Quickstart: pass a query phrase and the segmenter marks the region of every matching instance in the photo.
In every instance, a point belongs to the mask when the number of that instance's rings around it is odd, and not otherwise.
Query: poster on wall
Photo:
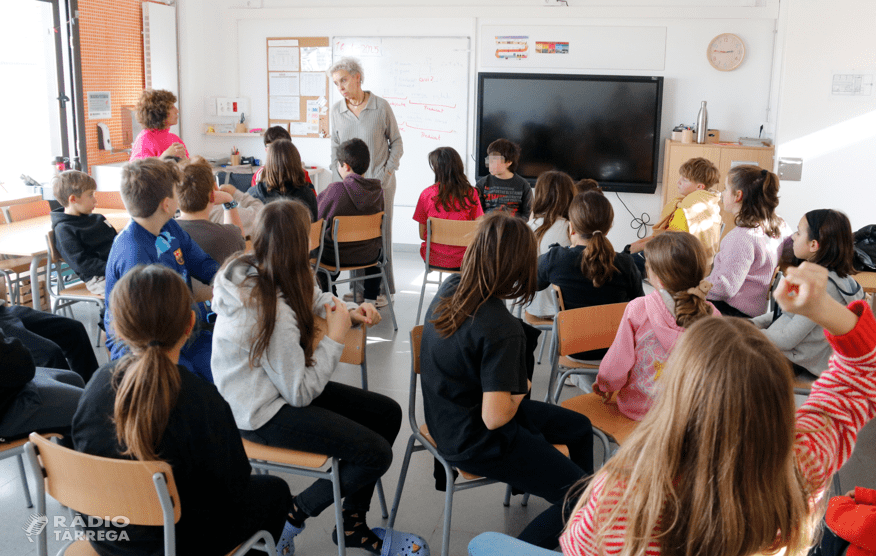
[[[111,93],[107,91],[102,92],[87,92],[88,106],[88,119],[109,119],[112,117],[111,102]]]
[[[522,60],[528,58],[529,44],[529,36],[495,36],[496,49],[495,54],[496,58],[503,60]]]
[[[569,54],[569,42],[545,41],[536,41],[536,53],[541,54]]]
[[[874,76],[871,74],[841,73],[836,73],[832,75],[831,92],[832,96],[837,97],[863,97],[872,95],[874,86]]]

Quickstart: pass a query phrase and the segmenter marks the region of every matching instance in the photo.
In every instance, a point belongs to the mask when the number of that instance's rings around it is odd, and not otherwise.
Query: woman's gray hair
[[[332,65],[327,72],[330,78],[335,73],[339,71],[346,71],[352,75],[358,74],[360,77],[360,84],[364,82],[364,71],[360,63],[356,58],[348,57],[343,57]]]

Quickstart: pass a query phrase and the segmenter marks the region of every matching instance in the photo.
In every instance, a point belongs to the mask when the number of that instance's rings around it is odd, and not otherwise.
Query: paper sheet
[[[299,71],[299,47],[268,47],[268,71]]]
[[[301,78],[300,92],[301,96],[314,96],[321,97],[326,95],[326,77],[324,73],[313,73],[303,72],[300,74]]]
[[[316,131],[312,132],[308,130],[312,127],[305,122],[291,122],[289,125],[289,131],[290,135],[295,136],[302,136],[306,135],[310,133],[315,133]]]
[[[306,103],[306,120],[308,124],[314,124],[318,125],[319,122],[320,108],[317,100],[308,100]]]
[[[324,71],[328,70],[331,64],[331,47],[301,47],[301,57],[302,71]]]
[[[285,120],[301,120],[300,109],[300,97],[296,96],[270,96],[270,119]]]
[[[274,39],[272,40],[268,40],[268,47],[281,47],[298,46],[298,39]]]
[[[269,83],[270,95],[275,96],[281,95],[299,96],[299,73],[280,73],[269,73]]]

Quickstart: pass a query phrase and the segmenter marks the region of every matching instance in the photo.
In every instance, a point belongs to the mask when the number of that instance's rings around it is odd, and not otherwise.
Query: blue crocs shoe
[[[390,529],[387,535],[387,530],[380,527],[375,527],[371,529],[379,539],[383,540],[383,545],[381,556],[430,556],[430,550],[425,540],[421,537],[411,533],[402,532]]]
[[[293,556],[295,551],[294,538],[304,530],[305,526],[304,523],[300,528],[293,525],[287,520],[280,538],[276,546],[276,550],[277,556]]]

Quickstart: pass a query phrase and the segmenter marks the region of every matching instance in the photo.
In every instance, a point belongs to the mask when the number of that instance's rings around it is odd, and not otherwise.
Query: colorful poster
[[[500,59],[519,60],[528,58],[529,40],[529,36],[496,36],[496,57]]]
[[[535,52],[541,54],[569,54],[569,42],[543,41],[537,41]]]

